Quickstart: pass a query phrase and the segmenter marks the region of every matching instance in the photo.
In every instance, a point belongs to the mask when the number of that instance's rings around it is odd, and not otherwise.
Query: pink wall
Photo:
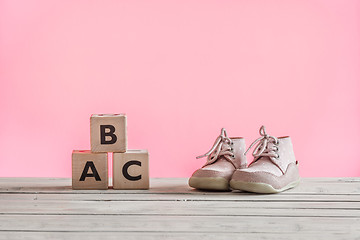
[[[346,0],[268,1],[83,1],[0,0],[0,177],[23,176],[71,177],[71,149],[90,149],[89,118],[92,113],[127,113],[129,148],[148,148],[151,155],[151,177],[186,177],[205,162],[194,157],[208,151],[223,126],[233,136],[246,136],[248,146],[257,136],[260,125],[265,124],[270,134],[292,136],[302,176],[313,177],[360,176],[360,1]]]

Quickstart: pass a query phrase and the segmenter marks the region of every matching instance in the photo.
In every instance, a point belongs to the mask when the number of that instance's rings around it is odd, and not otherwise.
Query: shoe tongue
[[[212,164],[206,165],[203,168],[203,169],[217,171],[230,171],[230,170],[234,171],[235,169],[233,165],[222,157],[219,157],[216,162]]]
[[[254,170],[263,171],[271,173],[277,176],[278,176],[282,175],[282,171],[280,170],[278,166],[276,166],[270,158],[265,156],[264,157],[260,157],[256,162],[252,163],[249,167],[250,167]]]
[[[244,154],[245,148],[244,140],[236,138],[231,140],[234,142],[232,146],[227,143],[224,143],[221,148],[220,151],[226,151],[226,150],[231,148],[233,149],[233,153],[232,154],[226,156],[231,156],[227,160],[224,156],[225,155],[221,155],[216,158],[212,158],[214,154],[210,154],[210,158],[204,166],[208,166],[218,162],[223,162],[227,164],[234,165],[233,167],[238,168],[239,168],[243,165],[246,165],[246,158]],[[233,158],[231,155],[233,154],[234,156]],[[229,149],[230,153],[232,152]]]

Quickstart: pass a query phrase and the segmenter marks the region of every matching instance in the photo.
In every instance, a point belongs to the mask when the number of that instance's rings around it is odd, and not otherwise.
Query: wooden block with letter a
[[[113,189],[149,189],[149,155],[147,150],[129,150],[124,153],[113,153]]]
[[[107,153],[93,153],[88,150],[74,150],[72,154],[72,189],[108,189],[108,162]]]
[[[90,119],[90,127],[91,149],[92,152],[125,152],[127,149],[127,123],[125,114],[93,114]]]

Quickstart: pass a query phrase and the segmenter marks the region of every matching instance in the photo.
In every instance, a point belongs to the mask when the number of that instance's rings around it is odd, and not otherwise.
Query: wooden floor
[[[296,188],[280,194],[264,195],[235,192],[205,192],[193,190],[187,186],[187,179],[151,179],[151,190],[71,190],[71,179],[9,178],[0,178],[0,239],[135,239],[279,239],[360,239],[360,178],[347,178],[337,179],[323,178],[303,179],[300,185]]]

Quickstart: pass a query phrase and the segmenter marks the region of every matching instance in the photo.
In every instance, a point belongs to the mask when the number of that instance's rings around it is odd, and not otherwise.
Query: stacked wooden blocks
[[[90,119],[91,150],[74,150],[72,154],[72,189],[108,189],[108,153],[113,151],[113,189],[149,189],[149,158],[147,150],[127,150],[127,119],[125,114],[93,114]]]

